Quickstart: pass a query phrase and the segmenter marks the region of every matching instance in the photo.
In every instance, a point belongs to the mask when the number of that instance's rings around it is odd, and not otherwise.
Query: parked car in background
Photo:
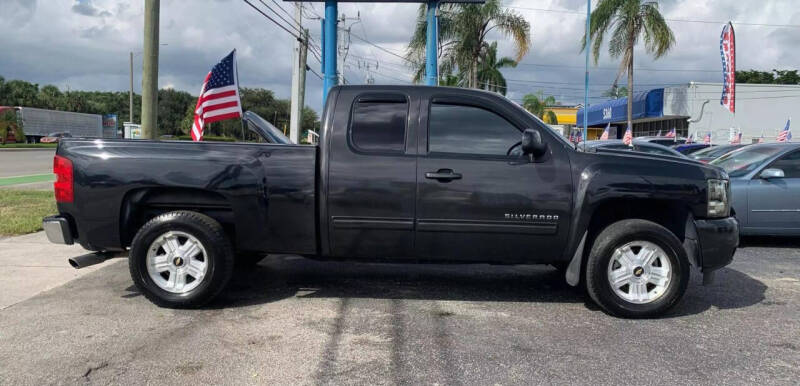
[[[675,150],[685,155],[689,155],[701,150],[706,149],[713,146],[709,144],[697,143],[687,143],[685,144],[681,144],[670,146]]]
[[[725,170],[731,178],[732,209],[740,223],[740,235],[800,235],[800,144],[782,143],[749,145],[724,155],[709,163]]]
[[[67,138],[72,137],[70,133],[68,132],[54,132],[56,133],[51,133],[46,136],[41,138],[40,141],[42,143],[58,143],[61,138]]]
[[[657,144],[665,146],[672,146],[678,144],[685,144],[687,140],[682,137],[674,138],[662,136],[644,136],[640,137],[636,137],[636,140],[644,142],[648,142]]]
[[[675,150],[666,146],[660,145],[656,143],[641,141],[638,138],[632,141],[632,145],[625,145],[622,140],[603,140],[587,141],[586,146],[591,148],[600,149],[608,149],[632,151],[664,156],[672,156],[682,158],[687,158],[686,156]]]
[[[734,145],[723,145],[710,147],[696,152],[689,155],[690,158],[695,159],[699,161],[704,163],[708,163],[726,154],[743,147],[748,145],[740,144]]]

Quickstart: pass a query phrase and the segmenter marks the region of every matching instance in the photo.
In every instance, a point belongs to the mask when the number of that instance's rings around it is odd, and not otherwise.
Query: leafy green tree
[[[619,99],[619,98],[627,96],[628,92],[627,87],[621,86],[623,87],[618,87],[615,85],[609,89],[603,92],[602,96],[607,97],[614,99]]]
[[[628,126],[632,125],[633,79],[634,48],[641,36],[643,37],[646,51],[656,59],[666,54],[675,44],[674,35],[659,10],[656,2],[637,0],[599,0],[595,9],[591,14],[589,33],[593,41],[592,50],[595,66],[598,61],[605,34],[610,32],[611,36],[608,43],[608,52],[612,58],[621,58],[619,70],[614,82],[615,86],[621,75],[627,73],[627,89],[628,93],[627,114]],[[581,41],[581,51],[587,49],[585,35]]]
[[[526,110],[540,118],[546,123],[551,124],[558,124],[556,114],[552,111],[546,108],[558,104],[553,96],[544,97],[542,91],[537,94],[528,94],[523,97],[522,105]]]
[[[514,62],[519,62],[531,48],[530,25],[525,18],[513,11],[506,9],[499,0],[487,0],[485,4],[466,4],[448,3],[440,5],[439,28],[439,60],[442,73],[451,73],[456,69],[466,86],[473,88],[479,88],[479,75],[481,68],[481,59],[486,57],[486,50],[490,47],[487,42],[488,34],[495,29],[511,39],[515,50]],[[425,73],[425,61],[427,21],[427,7],[424,3],[419,9],[415,30],[407,48],[406,59],[416,67],[414,82],[421,82]]]
[[[493,42],[483,51],[478,74],[478,81],[480,88],[506,95],[507,89],[506,80],[500,69],[510,67],[515,68],[518,64],[513,58],[507,57],[497,58],[497,42]]]
[[[800,75],[798,75],[798,70],[777,70],[773,69],[776,75],[775,79],[775,83],[780,84],[800,84]]]

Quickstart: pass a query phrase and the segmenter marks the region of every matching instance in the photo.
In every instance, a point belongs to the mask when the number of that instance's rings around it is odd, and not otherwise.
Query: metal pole
[[[133,53],[131,50],[130,55],[130,81],[129,104],[129,123],[133,123],[133,87]]]
[[[436,14],[439,2],[438,0],[437,0],[427,2],[427,30],[426,53],[426,73],[427,85],[432,86],[438,86],[438,21]]]
[[[300,83],[300,72],[305,70],[305,64],[300,61],[300,54],[301,46],[305,42],[301,42],[302,36],[294,42],[293,55],[292,87],[291,94],[290,139],[295,144],[299,143],[299,134],[300,120],[299,115],[303,107],[299,105]],[[302,21],[302,3],[295,3],[295,22],[300,26]]]
[[[158,87],[159,22],[159,16],[160,0],[145,0],[144,44],[143,65],[142,90],[142,113],[141,120],[143,136],[145,138],[154,139],[158,138],[157,131],[157,119],[158,113],[157,109]]]
[[[299,79],[299,93],[298,97],[299,103],[298,118],[298,141],[301,129],[302,131],[303,114],[306,85],[307,57],[309,37],[309,29],[303,29],[303,43],[300,48],[300,65],[301,69]]]
[[[338,5],[336,0],[326,0],[325,5],[324,42],[323,52],[325,67],[323,94],[323,104],[325,103],[329,90],[337,84],[337,27]]]
[[[590,42],[591,42],[590,33],[591,0],[587,0],[586,32],[585,33],[585,49],[586,53],[585,60],[585,85],[583,117],[583,132],[584,148],[588,137],[588,111],[589,103],[588,105],[589,85],[589,62]]]

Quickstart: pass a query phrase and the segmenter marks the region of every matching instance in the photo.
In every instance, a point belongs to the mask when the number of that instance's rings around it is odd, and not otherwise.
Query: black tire
[[[252,267],[256,265],[264,259],[268,254],[261,252],[237,252],[235,259],[235,265],[237,269],[244,269]]]
[[[690,275],[690,265],[685,251],[680,241],[672,232],[660,225],[646,220],[632,219],[617,222],[607,226],[595,239],[586,266],[586,288],[589,295],[599,306],[612,315],[629,318],[647,318],[660,316],[679,302],[686,291]],[[608,275],[609,263],[615,249],[633,241],[645,241],[655,244],[663,250],[671,265],[670,280],[665,292],[650,303],[641,304],[627,301],[615,293],[609,280]]]
[[[132,242],[129,258],[129,270],[134,283],[144,296],[158,306],[172,308],[197,308],[209,302],[223,290],[230,279],[234,266],[234,260],[233,249],[221,225],[211,217],[193,211],[175,211],[160,215],[147,222],[137,233]],[[166,291],[158,286],[148,274],[147,265],[147,255],[148,249],[156,238],[169,231],[178,231],[186,233],[198,239],[206,250],[207,271],[201,283],[188,292],[179,294]]]

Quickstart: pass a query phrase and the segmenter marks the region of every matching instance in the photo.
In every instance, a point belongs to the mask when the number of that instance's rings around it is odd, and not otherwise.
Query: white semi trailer
[[[103,137],[102,116],[97,114],[90,114],[60,111],[26,107],[21,107],[17,108],[17,118],[22,124],[26,142],[38,142],[41,138],[50,134],[50,133],[63,132],[69,133],[72,137],[95,137],[99,138]]]

